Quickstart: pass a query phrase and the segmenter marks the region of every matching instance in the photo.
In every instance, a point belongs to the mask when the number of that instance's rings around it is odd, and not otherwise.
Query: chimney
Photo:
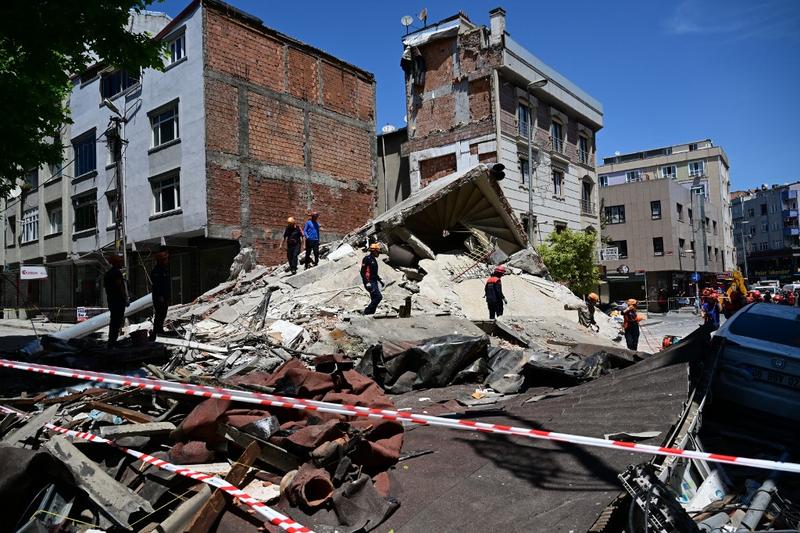
[[[505,20],[506,12],[501,6],[493,9],[489,12],[490,18],[490,45],[499,45],[503,43],[503,38],[506,28],[506,18]]]

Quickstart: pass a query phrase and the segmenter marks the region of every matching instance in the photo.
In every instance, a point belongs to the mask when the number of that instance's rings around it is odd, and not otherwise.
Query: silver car
[[[800,421],[800,308],[790,306],[762,303],[749,304],[724,323],[716,333],[715,340],[722,348],[713,387],[713,396],[777,416]]]

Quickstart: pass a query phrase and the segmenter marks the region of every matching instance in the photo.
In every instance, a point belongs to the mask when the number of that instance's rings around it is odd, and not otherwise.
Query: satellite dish
[[[381,128],[382,133],[386,134],[394,132],[397,128],[394,126],[390,124],[386,124]]]
[[[420,12],[418,16],[418,17],[421,22],[425,22],[426,21],[428,17],[428,13],[427,8],[423,8]]]
[[[413,17],[406,15],[401,18],[401,24],[406,27],[410,26],[413,22]]]

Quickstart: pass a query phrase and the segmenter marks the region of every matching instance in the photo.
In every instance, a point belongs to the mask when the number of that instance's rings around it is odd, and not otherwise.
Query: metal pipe
[[[737,529],[737,533],[750,533],[755,531],[772,499],[773,495],[777,490],[776,480],[781,473],[777,471],[773,471],[763,483],[754,496],[746,513],[741,522],[741,527]],[[790,455],[785,451],[781,456],[780,461],[786,461]]]
[[[713,515],[698,523],[697,525],[700,531],[705,532],[721,531],[721,528],[730,522],[730,516],[725,512],[720,512]]]
[[[110,320],[110,311],[101,314],[50,335],[52,337],[64,340],[83,337],[103,328],[109,324]],[[144,310],[152,306],[152,293],[147,295],[134,301],[126,307],[124,314],[126,317]]]

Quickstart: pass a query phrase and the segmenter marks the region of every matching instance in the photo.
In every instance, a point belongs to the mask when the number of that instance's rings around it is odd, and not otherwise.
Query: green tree
[[[0,143],[0,197],[5,197],[26,171],[44,164],[58,165],[63,157],[59,130],[70,121],[67,99],[72,88],[71,75],[82,73],[99,58],[106,64],[136,72],[143,67],[162,68],[162,45],[152,40],[152,36],[132,34],[127,28],[131,9],[137,13],[150,5],[154,0],[3,0],[0,4]]]
[[[599,282],[598,272],[595,263],[597,234],[593,232],[572,231],[567,229],[560,232],[552,232],[546,242],[538,248],[538,252],[553,278],[558,281],[565,282],[575,294],[582,295],[594,290]]]

